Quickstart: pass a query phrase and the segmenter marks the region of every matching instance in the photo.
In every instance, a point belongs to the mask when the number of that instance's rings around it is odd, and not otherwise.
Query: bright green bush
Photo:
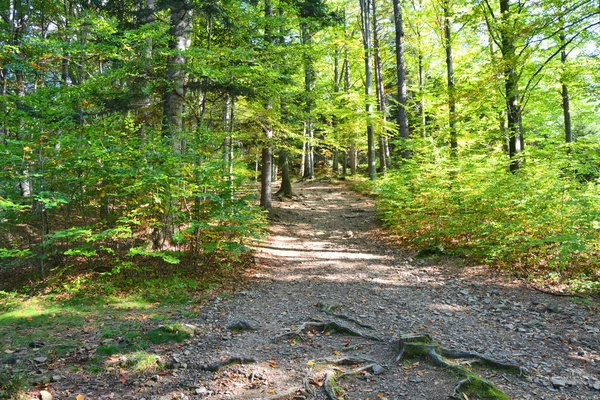
[[[449,160],[435,162],[409,164],[381,180],[376,189],[380,196],[379,208],[384,221],[403,241],[417,249],[439,245],[451,253],[469,255],[485,262],[512,268],[525,275],[536,273],[558,273],[562,279],[575,279],[600,280],[598,273],[598,261],[600,238],[600,185],[597,178],[586,169],[586,179],[582,179],[581,172],[586,166],[575,163],[569,154],[586,148],[587,143],[570,148],[530,148],[526,154],[524,168],[514,174],[508,172],[506,161],[487,154],[469,155],[456,163]],[[595,161],[591,160],[587,163],[593,165]]]

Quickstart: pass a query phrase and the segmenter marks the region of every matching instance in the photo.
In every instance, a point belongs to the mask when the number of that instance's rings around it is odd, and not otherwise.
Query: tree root
[[[365,324],[360,321],[356,319],[343,314],[339,314],[334,312],[336,306],[328,305],[324,303],[318,302],[317,306],[321,311],[340,319],[351,322],[361,327],[372,330],[376,329],[371,325]]]
[[[341,390],[338,386],[335,380],[335,372],[331,371],[327,371],[323,383],[323,387],[329,400],[343,400],[343,397],[341,397]]]
[[[302,340],[301,332],[302,333],[313,331],[330,332],[334,331],[341,334],[345,334],[350,336],[354,336],[375,341],[381,341],[381,339],[377,337],[365,334],[364,334],[349,327],[338,323],[334,321],[308,321],[310,322],[305,322],[297,329],[293,331],[283,333],[275,337],[273,341],[277,341],[281,339],[287,339],[289,340],[295,338]]]
[[[441,348],[441,356],[452,359],[468,359],[473,360],[474,363],[478,363],[484,365],[497,369],[501,369],[510,372],[515,373],[521,376],[526,372],[524,368],[520,366],[513,364],[506,363],[491,359],[481,354],[472,352],[455,350],[451,349]]]
[[[385,368],[376,363],[372,363],[362,367],[356,368],[350,371],[346,372],[345,372],[338,377],[338,381],[344,378],[351,377],[359,375],[363,375],[366,372],[370,372],[375,375],[376,375],[382,372],[378,372],[378,368]]]
[[[342,365],[355,365],[367,363],[372,364],[378,364],[377,362],[372,360],[360,357],[348,356],[342,357],[331,357],[320,359],[312,360],[316,363],[324,363],[341,366]]]
[[[253,358],[235,357],[229,358],[229,359],[211,364],[199,365],[198,369],[205,371],[213,372],[217,372],[221,368],[229,365],[236,364],[243,364],[254,363],[258,362]]]
[[[398,361],[405,357],[410,357],[425,358],[431,362],[435,366],[447,369],[462,378],[462,379],[455,388],[453,397],[460,398],[460,393],[478,393],[482,398],[491,399],[510,399],[507,395],[498,389],[490,382],[477,375],[460,365],[446,361],[445,357],[457,359],[462,358],[471,359],[486,365],[497,368],[508,370],[522,374],[524,371],[521,367],[511,364],[499,362],[488,358],[477,353],[444,349],[437,343],[433,341],[429,335],[425,334],[409,334],[407,335],[402,335],[399,342],[399,350],[396,359]]]

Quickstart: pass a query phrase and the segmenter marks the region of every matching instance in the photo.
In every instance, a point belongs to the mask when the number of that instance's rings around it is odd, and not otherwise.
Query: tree
[[[402,12],[402,8],[399,0],[393,0],[394,19],[395,39],[396,70],[397,78],[397,121],[399,128],[399,136],[406,141],[409,139],[409,131],[407,113],[407,83],[405,67],[404,48],[405,48],[404,39],[404,30]],[[404,143],[405,148],[402,151],[402,158],[408,158],[410,153],[406,147],[408,143]]]

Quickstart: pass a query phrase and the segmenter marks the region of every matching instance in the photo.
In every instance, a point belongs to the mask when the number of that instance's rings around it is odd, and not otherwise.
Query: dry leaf
[[[78,394],[76,397],[76,400],[84,400],[85,398],[86,397],[82,394]]]

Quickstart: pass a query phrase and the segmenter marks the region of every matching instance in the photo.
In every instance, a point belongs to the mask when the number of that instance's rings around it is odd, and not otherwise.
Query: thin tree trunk
[[[449,128],[451,153],[453,157],[458,157],[458,147],[456,121],[456,100],[455,89],[454,70],[452,49],[451,13],[449,0],[445,0],[443,3],[444,21],[444,44],[446,56],[447,76]]]
[[[356,149],[354,144],[350,144],[348,152],[349,156],[349,165],[351,170],[351,174],[355,176],[357,168],[357,164]]]
[[[305,68],[305,91],[307,100],[306,103],[306,109],[307,119],[306,123],[307,139],[306,157],[304,173],[303,177],[310,179],[314,179],[314,130],[312,117],[313,105],[313,91],[315,72],[314,70],[313,59],[310,53],[306,53],[305,56],[304,70]],[[312,33],[307,23],[303,23],[301,29],[302,41],[305,46],[310,50],[312,42]]]
[[[386,110],[385,103],[385,93],[383,80],[381,56],[380,57],[379,32],[377,14],[377,7],[376,0],[371,0],[373,28],[374,66],[376,83],[377,109],[383,121],[382,128],[379,135],[379,150],[380,167],[382,174],[385,174],[387,166],[386,158],[385,143]]]
[[[564,78],[564,74],[566,69],[567,56],[567,52],[565,48],[561,52],[561,59],[563,71],[563,77],[561,77],[562,102],[564,125],[565,139],[566,143],[570,143],[573,141],[572,132],[571,121],[570,104],[570,100],[568,88]],[[564,26],[560,33],[560,42],[563,46],[566,40],[566,36]]]
[[[406,141],[409,139],[409,132],[407,115],[406,111],[407,103],[407,87],[404,54],[404,33],[401,4],[398,0],[393,0],[395,35],[395,48],[396,58],[397,80],[397,98],[398,96],[397,120],[399,127],[399,136]],[[401,153],[403,158],[410,158],[410,153],[407,147],[407,143],[403,143],[403,148]]]
[[[372,180],[376,179],[375,152],[375,138],[373,122],[373,106],[371,101],[372,91],[372,62],[371,57],[372,51],[371,40],[370,5],[369,0],[360,0],[361,14],[361,23],[365,65],[365,85],[367,122],[367,138],[368,172],[369,178]]]

